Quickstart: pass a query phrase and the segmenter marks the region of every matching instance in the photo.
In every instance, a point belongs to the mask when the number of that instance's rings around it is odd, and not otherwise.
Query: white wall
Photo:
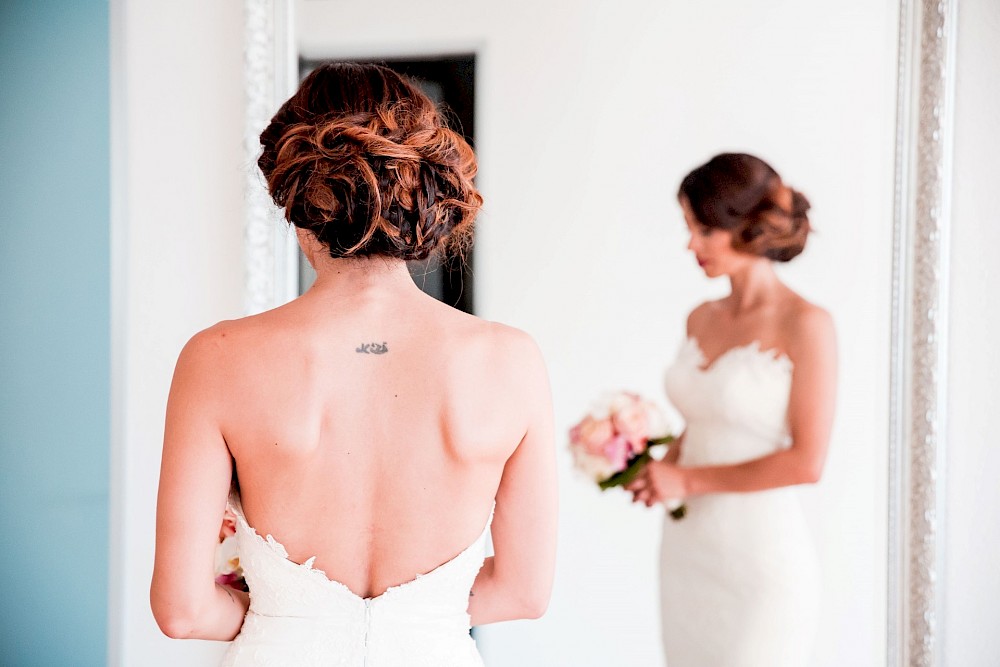
[[[803,257],[782,271],[796,288],[833,311],[842,339],[842,382],[838,420],[824,482],[803,492],[827,573],[825,617],[815,665],[884,664],[885,500],[896,2],[811,3],[715,0],[697,3],[582,0],[566,3],[383,0],[379,3],[297,2],[303,49],[308,56],[381,56],[474,50],[478,54],[477,139],[486,208],[478,230],[476,300],[481,315],[525,328],[539,340],[550,366],[559,430],[569,426],[600,391],[625,386],[661,398],[661,375],[680,342],[686,310],[725,286],[705,281],[683,249],[687,240],[673,194],[684,172],[721,150],[744,149],[766,158],[813,201],[816,233]],[[173,360],[187,336],[216,320],[237,315],[241,307],[241,19],[239,2],[148,4],[123,0],[123,87],[117,92],[124,117],[125,213],[117,218],[121,389],[124,398],[117,470],[123,531],[116,553],[123,574],[112,644],[119,647],[117,664],[210,664],[219,647],[163,640],[154,628],[146,600],[152,553],[153,513],[163,410]],[[544,619],[483,628],[480,641],[489,665],[658,665],[660,660],[655,569],[660,514],[631,506],[621,493],[600,494],[574,476],[562,449],[560,553],[554,600]]]
[[[116,403],[113,413],[112,474],[113,498],[112,586],[109,664],[133,666],[212,664],[222,644],[171,641],[158,633],[147,600],[152,567],[155,501],[166,397],[175,359],[186,340],[197,331],[221,319],[240,316],[243,307],[242,212],[243,156],[242,3],[188,0],[166,3],[119,0],[112,3],[113,243],[112,259],[113,381]]]
[[[950,291],[949,389],[945,486],[947,505],[944,528],[946,549],[945,606],[943,633],[945,664],[967,667],[993,667],[1000,659],[1000,579],[995,561],[1000,551],[1000,485],[997,480],[1000,463],[996,418],[997,399],[996,382],[1000,374],[1000,310],[996,308],[1000,269],[996,259],[1000,241],[997,194],[1000,102],[1000,5],[994,0],[962,0],[959,5],[956,93],[954,174]]]

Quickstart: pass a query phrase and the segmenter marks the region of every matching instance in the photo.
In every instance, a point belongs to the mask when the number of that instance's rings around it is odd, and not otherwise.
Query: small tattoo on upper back
[[[384,354],[388,352],[387,343],[383,341],[382,343],[364,343],[355,349],[357,353],[372,354]]]

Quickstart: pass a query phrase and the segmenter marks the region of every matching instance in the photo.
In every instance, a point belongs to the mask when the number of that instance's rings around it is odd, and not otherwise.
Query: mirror
[[[686,252],[686,230],[674,196],[681,176],[717,152],[737,149],[761,155],[811,200],[815,233],[802,257],[780,270],[783,279],[834,314],[841,345],[839,409],[822,482],[800,491],[823,570],[822,616],[813,665],[930,664],[938,603],[935,480],[943,407],[934,374],[944,354],[934,336],[945,323],[913,314],[936,312],[941,298],[941,199],[948,186],[945,149],[953,2],[902,2],[900,8],[854,1],[776,7],[725,0],[694,4],[626,0],[610,6],[594,0],[569,4],[440,2],[431,10],[414,3],[385,0],[374,13],[369,6],[318,0],[247,0],[248,149],[275,107],[293,91],[304,63],[334,59],[422,62],[473,55],[475,66],[475,143],[485,204],[473,254],[475,314],[526,329],[539,341],[550,367],[558,427],[563,434],[600,392],[626,388],[663,401],[662,375],[681,343],[685,315],[696,303],[723,294],[726,286],[703,278]],[[553,601],[543,620],[477,628],[477,639],[487,664],[662,665],[659,637],[657,559],[661,511],[638,508],[622,492],[601,493],[575,474],[562,441],[560,553]],[[257,182],[247,217],[248,310],[259,310],[293,297],[301,287],[294,237],[279,226]]]

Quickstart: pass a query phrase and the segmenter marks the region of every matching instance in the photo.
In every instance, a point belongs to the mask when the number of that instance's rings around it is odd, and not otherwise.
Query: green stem
[[[625,486],[635,479],[643,467],[651,458],[648,449],[641,454],[630,461],[625,469],[616,473],[604,481],[599,483],[599,487],[603,490],[619,486]]]

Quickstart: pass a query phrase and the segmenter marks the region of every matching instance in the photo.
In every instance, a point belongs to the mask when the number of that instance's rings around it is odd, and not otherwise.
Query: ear
[[[322,251],[322,246],[315,234],[311,230],[295,227],[296,236],[299,246],[310,265],[315,269],[316,263],[316,253]]]

